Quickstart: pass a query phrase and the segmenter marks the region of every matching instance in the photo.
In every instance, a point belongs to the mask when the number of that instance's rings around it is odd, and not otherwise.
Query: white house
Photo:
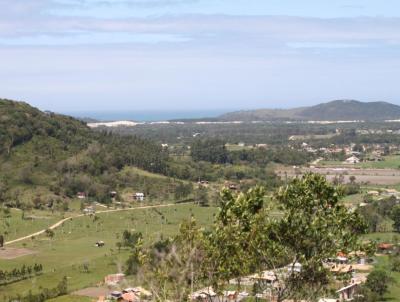
[[[138,192],[134,194],[134,199],[138,201],[144,201],[145,197],[144,193],[140,192]]]
[[[350,157],[346,159],[344,163],[349,164],[355,164],[360,162],[360,159],[353,155],[353,156]]]

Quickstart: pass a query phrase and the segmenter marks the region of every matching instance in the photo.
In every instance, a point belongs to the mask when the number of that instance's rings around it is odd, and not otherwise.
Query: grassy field
[[[48,300],[48,302],[93,302],[93,299],[88,297],[77,296],[73,295],[66,295],[68,296],[63,296],[53,299]]]
[[[26,241],[24,245],[38,253],[11,260],[0,260],[0,267],[4,270],[11,270],[24,264],[29,265],[35,263],[41,263],[45,269],[43,275],[6,286],[0,287],[0,300],[6,296],[11,296],[17,293],[27,294],[29,290],[36,291],[41,287],[50,288],[56,286],[63,276],[67,276],[69,290],[74,290],[98,284],[106,274],[123,271],[126,258],[130,253],[126,250],[117,251],[116,244],[124,230],[136,230],[142,232],[147,243],[161,237],[175,234],[181,221],[189,218],[192,214],[200,224],[206,226],[212,224],[215,208],[203,208],[188,204],[170,207],[99,214],[97,220],[87,216],[68,221],[61,227],[55,230],[55,235],[53,239],[41,236],[33,240]],[[93,245],[99,240],[103,240],[107,244],[102,248],[98,248]],[[89,272],[84,272],[83,267],[85,263],[89,268]],[[22,247],[23,243],[12,246],[15,247]]]
[[[389,155],[391,156],[387,156],[383,157],[384,161],[370,162],[363,162],[356,164],[353,165],[345,164],[344,165],[342,161],[329,161],[325,160],[318,162],[319,167],[320,166],[328,166],[343,167],[341,166],[348,167],[360,168],[369,169],[399,169],[400,167],[400,155]]]
[[[6,241],[21,237],[30,233],[41,230],[54,223],[62,218],[61,214],[57,215],[52,213],[48,211],[38,211],[38,210],[22,212],[21,210],[13,209],[10,210],[9,214],[7,214],[2,210],[0,208],[0,234],[5,234]]]
[[[400,156],[398,155],[390,155],[392,156],[387,156],[383,157],[384,161],[374,162],[364,162],[356,165],[354,166],[364,168],[379,169],[386,169],[390,168],[395,169],[399,169],[400,167]]]

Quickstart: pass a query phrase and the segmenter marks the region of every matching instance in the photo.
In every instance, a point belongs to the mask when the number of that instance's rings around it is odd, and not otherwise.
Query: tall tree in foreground
[[[278,217],[272,215],[263,187],[255,187],[244,193],[236,194],[224,189],[221,194],[222,200],[219,212],[211,230],[205,231],[196,226],[194,221],[187,222],[182,225],[179,235],[145,252],[146,260],[141,268],[150,273],[146,278],[152,282],[152,290],[160,301],[171,300],[178,301],[186,301],[188,294],[194,289],[210,286],[218,293],[222,293],[231,279],[237,279],[238,290],[241,286],[241,277],[270,270],[276,279],[275,286],[268,289],[278,302],[288,299],[314,301],[327,289],[330,275],[323,265],[325,260],[336,256],[339,251],[348,252],[358,248],[358,237],[365,229],[365,225],[357,214],[348,211],[339,201],[340,196],[335,188],[322,175],[308,174],[300,178],[295,179],[277,191],[272,202],[281,206],[282,214]],[[264,289],[260,281],[259,289]]]
[[[347,253],[359,247],[358,240],[359,235],[365,232],[366,226],[362,219],[355,213],[349,211],[340,201],[340,195],[335,187],[328,183],[325,177],[317,174],[307,174],[300,178],[294,179],[288,186],[280,188],[275,197],[283,208],[283,215],[282,219],[272,222],[271,231],[267,234],[281,249],[290,260],[289,266],[285,273],[277,274],[277,278],[282,278],[281,287],[276,290],[277,300],[281,301],[285,299],[300,299],[313,300],[326,290],[329,279],[329,273],[324,267],[323,263],[326,259],[335,257],[339,251]],[[274,255],[265,254],[265,263],[269,264],[269,257]]]

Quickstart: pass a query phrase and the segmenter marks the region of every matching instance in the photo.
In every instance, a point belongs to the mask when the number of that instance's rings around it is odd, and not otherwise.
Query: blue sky
[[[357,99],[367,101],[384,100],[400,104],[400,1],[394,0],[148,0],[0,0],[0,97],[26,101],[40,108],[58,111],[140,110],[242,109],[268,107],[276,108],[309,105],[340,98]]]

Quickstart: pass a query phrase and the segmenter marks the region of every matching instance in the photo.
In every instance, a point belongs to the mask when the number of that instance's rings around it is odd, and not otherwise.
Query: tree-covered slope
[[[110,191],[125,186],[132,185],[120,172],[125,167],[130,166],[156,173],[165,173],[168,160],[168,156],[161,147],[147,140],[134,136],[124,136],[102,132],[95,132],[89,129],[86,124],[71,117],[50,113],[45,113],[25,103],[6,100],[0,100],[0,201],[15,205],[25,200],[33,201],[37,198],[64,200],[76,196],[77,192],[86,192],[89,196],[105,202],[109,199]]]

